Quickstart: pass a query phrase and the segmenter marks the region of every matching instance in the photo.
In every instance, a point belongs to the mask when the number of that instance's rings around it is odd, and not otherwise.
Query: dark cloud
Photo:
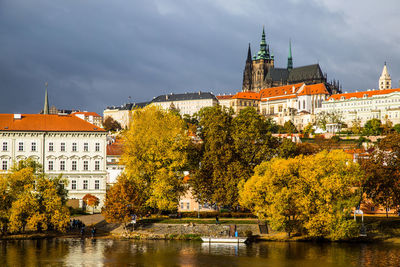
[[[100,112],[108,105],[117,105],[127,101],[130,95],[134,101],[147,101],[160,94],[172,92],[182,92],[202,90],[217,93],[234,92],[241,88],[242,75],[248,42],[252,44],[253,54],[257,49],[263,24],[266,28],[268,41],[275,55],[277,66],[286,65],[289,38],[292,39],[294,62],[297,66],[319,62],[329,77],[341,80],[345,90],[376,88],[383,62],[387,60],[394,87],[398,85],[400,74],[398,46],[400,35],[397,30],[399,5],[396,0],[384,2],[355,0],[348,3],[343,0],[302,1],[296,0],[267,1],[213,0],[153,0],[139,1],[73,0],[65,1],[43,0],[0,0],[0,113],[36,113],[42,108],[44,95],[44,83],[48,80],[50,102],[60,108],[75,108]]]

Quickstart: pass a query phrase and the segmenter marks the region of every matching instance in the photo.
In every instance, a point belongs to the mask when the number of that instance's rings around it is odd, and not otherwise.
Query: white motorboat
[[[201,238],[203,242],[214,243],[244,243],[246,242],[248,238],[246,237],[201,237]]]

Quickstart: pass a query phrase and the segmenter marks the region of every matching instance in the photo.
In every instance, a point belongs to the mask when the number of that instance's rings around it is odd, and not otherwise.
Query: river
[[[131,241],[104,239],[85,240],[75,239],[51,239],[45,240],[0,241],[0,266],[71,266],[75,267],[82,266],[243,266],[247,267],[258,266],[316,266],[320,267],[339,266],[400,266],[400,245],[383,243],[378,244],[340,243],[277,242],[260,242],[247,245],[211,244],[192,241]]]

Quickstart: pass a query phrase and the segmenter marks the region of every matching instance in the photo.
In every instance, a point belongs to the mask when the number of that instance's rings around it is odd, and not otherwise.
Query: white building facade
[[[152,100],[152,104],[160,107],[165,110],[173,108],[178,109],[181,115],[185,115],[186,114],[192,116],[203,108],[206,107],[210,107],[214,106],[218,104],[218,100],[212,93],[206,92],[198,92],[194,93],[174,94],[162,95],[157,97]]]
[[[272,118],[277,124],[282,125],[287,121],[291,120],[295,125],[297,129],[302,130],[309,123],[314,123],[316,110],[321,107],[322,103],[329,95],[328,91],[323,83],[317,84],[307,85],[304,83],[298,83],[300,84],[288,85],[279,87],[267,88],[260,91],[260,111],[262,115]]]
[[[333,95],[327,100],[323,102],[321,108],[318,109],[318,112],[334,113],[340,115],[343,122],[347,124],[350,128],[356,120],[360,122],[361,126],[365,124],[369,120],[375,118],[381,120],[384,124],[388,119],[394,124],[400,123],[400,88],[397,89],[370,90],[359,92],[339,94]]]
[[[87,194],[92,194],[99,198],[100,202],[99,208],[103,205],[106,192],[106,132],[100,128],[72,115],[15,114],[0,114],[0,165],[1,172],[7,172],[15,162],[30,158],[38,162],[43,165],[44,172],[50,176],[57,176],[61,174],[68,180],[68,196],[70,200],[74,200],[82,207],[82,198]]]

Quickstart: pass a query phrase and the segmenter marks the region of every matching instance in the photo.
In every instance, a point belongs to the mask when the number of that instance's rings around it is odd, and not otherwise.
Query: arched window
[[[303,109],[305,109],[305,100],[303,100]]]

